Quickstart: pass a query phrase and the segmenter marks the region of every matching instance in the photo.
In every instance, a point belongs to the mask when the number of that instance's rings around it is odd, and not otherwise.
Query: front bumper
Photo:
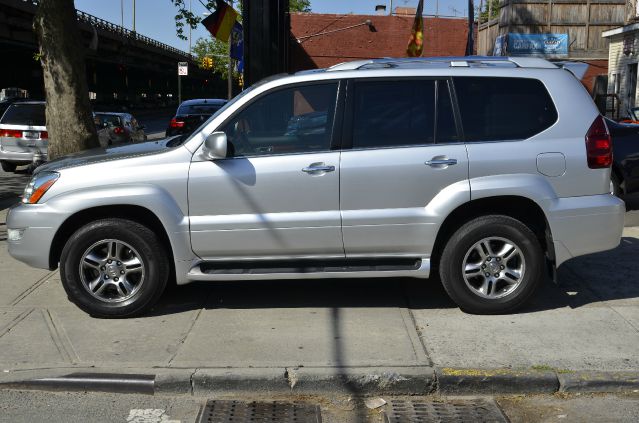
[[[563,198],[556,199],[549,207],[547,211],[548,222],[551,228],[555,248],[556,264],[558,266],[570,258],[612,249],[619,245],[623,230],[626,209],[623,201],[618,198],[608,194],[588,196]]]
[[[62,221],[63,217],[57,212],[51,209],[44,204],[39,204],[27,205],[19,204],[9,209],[6,221],[8,229],[23,229],[24,231],[21,239],[17,240],[8,240],[8,250],[10,255],[16,259],[36,268],[50,269],[50,252],[52,243],[58,228]]]

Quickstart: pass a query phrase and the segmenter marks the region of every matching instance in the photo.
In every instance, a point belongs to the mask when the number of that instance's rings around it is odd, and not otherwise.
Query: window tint
[[[435,80],[404,80],[402,81],[357,81],[354,86],[354,107],[352,148],[369,148],[428,144],[434,142],[435,94]]]
[[[331,132],[337,93],[337,83],[331,83],[289,88],[266,94],[237,114],[221,130],[226,133],[235,156],[296,153],[330,150]]]
[[[207,115],[211,115],[218,111],[224,104],[206,104],[202,103],[202,104],[181,105],[177,111],[177,115],[187,115],[196,114]]]
[[[515,140],[528,138],[550,127],[557,119],[557,113],[553,103],[544,85],[538,79],[506,78],[457,77],[454,81],[465,136],[467,141],[482,141]]]
[[[10,106],[2,117],[1,123],[6,124],[22,125],[41,126],[45,126],[45,108],[44,104],[21,104],[17,103]]]
[[[437,114],[436,137],[436,143],[443,143],[460,142],[455,122],[448,81],[438,81],[437,84],[438,89],[437,98]]]

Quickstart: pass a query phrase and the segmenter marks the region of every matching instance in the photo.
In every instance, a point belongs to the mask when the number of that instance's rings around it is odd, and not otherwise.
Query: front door
[[[444,199],[469,200],[467,151],[458,134],[453,112],[449,87],[446,80],[423,79],[392,81],[391,80],[356,80],[349,89],[348,124],[345,137],[351,141],[352,150],[344,149],[341,156],[340,195],[344,243],[347,258],[381,256],[429,257],[442,216],[433,199],[439,195]]]
[[[189,207],[192,247],[195,253],[205,259],[249,259],[344,258],[339,207],[339,167],[340,153],[331,149],[333,126],[337,99],[338,83],[333,82],[282,88],[265,93],[233,116],[219,129],[228,135],[230,158],[206,162],[196,154],[190,170],[189,185]]]

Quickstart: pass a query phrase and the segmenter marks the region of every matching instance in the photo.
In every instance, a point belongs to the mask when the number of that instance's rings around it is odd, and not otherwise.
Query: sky
[[[136,0],[136,32],[188,52],[189,48],[189,42],[178,39],[175,29],[175,15],[177,10],[170,0]],[[132,30],[133,14],[133,0],[75,0],[75,5],[77,9],[114,23],[122,24],[122,9],[124,27]],[[384,4],[390,9],[390,0],[311,0],[312,11],[318,13],[336,13],[375,14],[375,5]],[[424,3],[424,14],[435,14],[436,6],[438,1],[440,15],[466,15],[467,5],[467,0],[429,0]],[[198,29],[192,31],[192,46],[198,38],[209,36],[208,31],[200,25]],[[393,8],[399,6],[416,7],[418,0],[393,0]],[[206,10],[198,0],[191,0],[193,12],[202,15]],[[455,7],[457,12],[452,11]]]

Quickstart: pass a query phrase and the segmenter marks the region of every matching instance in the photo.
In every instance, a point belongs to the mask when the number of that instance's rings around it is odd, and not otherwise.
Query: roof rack
[[[342,63],[333,66],[327,69],[327,71],[359,70],[368,69],[399,68],[447,67],[507,67],[556,69],[558,67],[552,63],[542,58],[530,57],[481,56],[463,56],[459,57],[430,57],[408,58],[392,58],[368,59]]]

